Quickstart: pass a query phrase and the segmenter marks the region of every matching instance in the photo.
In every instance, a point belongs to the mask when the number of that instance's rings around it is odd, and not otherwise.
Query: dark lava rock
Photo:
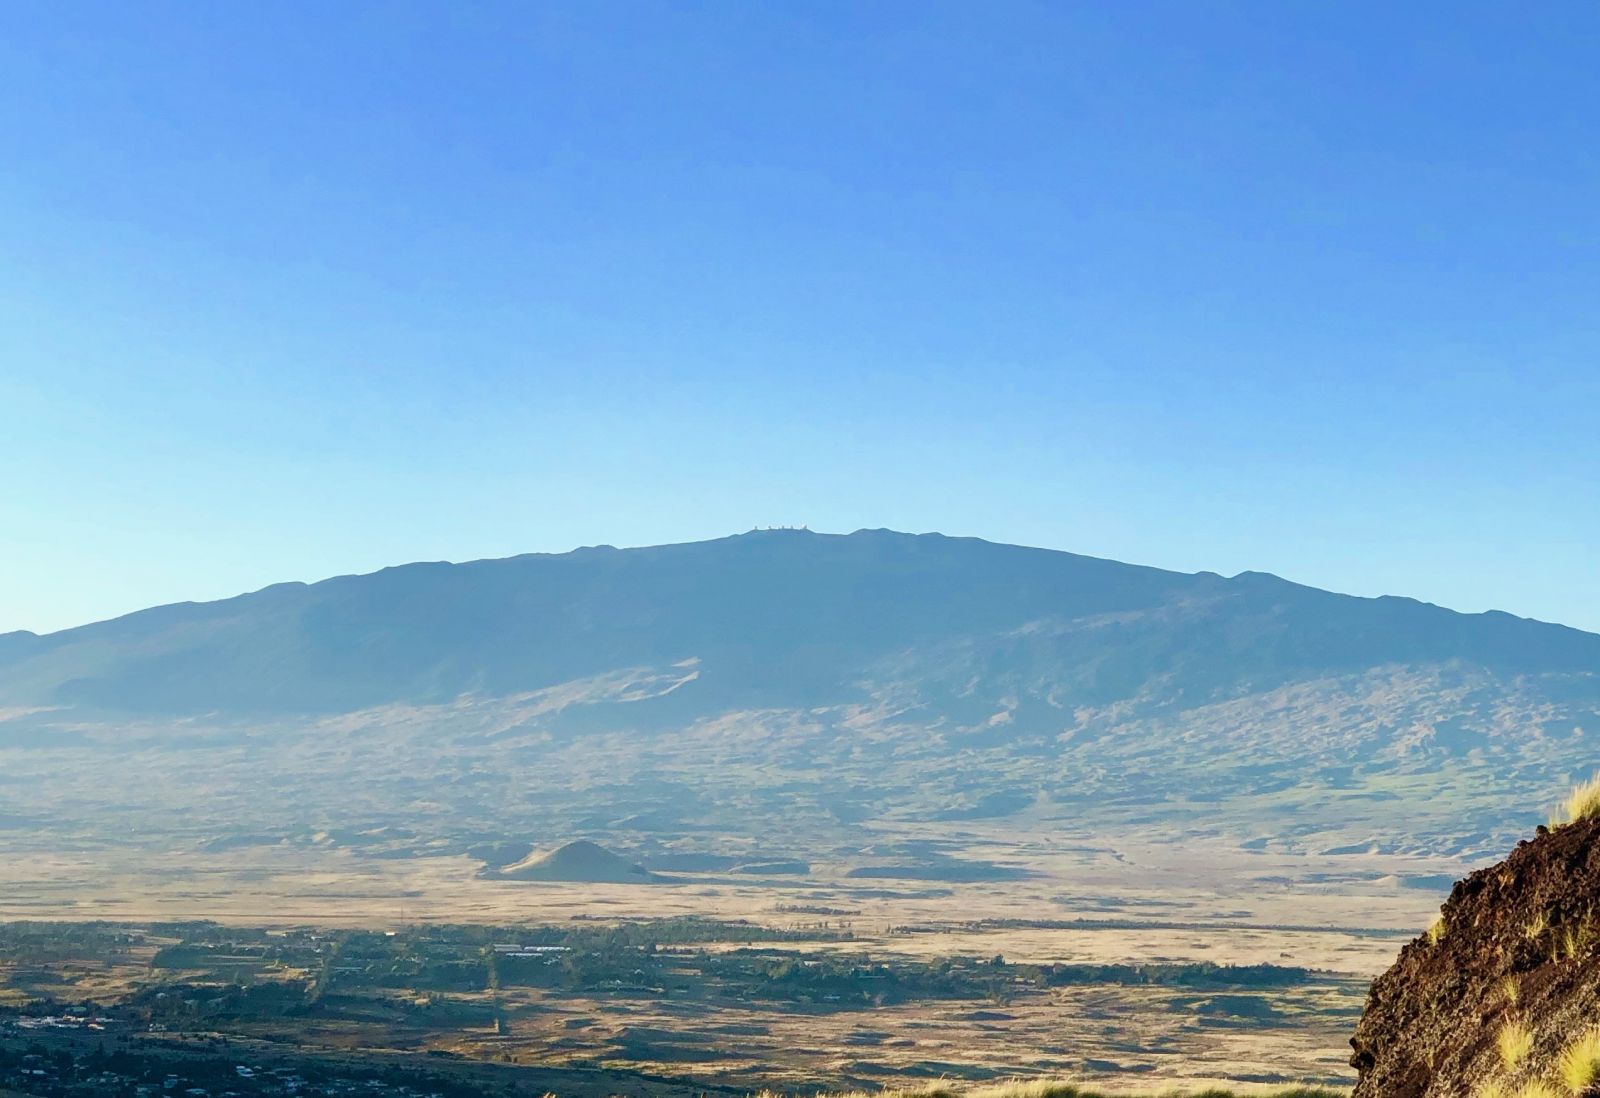
[[[1504,862],[1458,881],[1444,906],[1440,927],[1405,946],[1395,964],[1372,984],[1364,1013],[1351,1040],[1359,1080],[1352,1098],[1468,1098],[1481,1088],[1502,1087],[1509,1093],[1533,1081],[1552,1081],[1558,1056],[1568,1043],[1600,1022],[1600,819],[1590,819],[1548,831],[1520,844]],[[1503,1064],[1496,1040],[1508,1022],[1525,1026],[1533,1038],[1530,1050],[1510,1070]]]

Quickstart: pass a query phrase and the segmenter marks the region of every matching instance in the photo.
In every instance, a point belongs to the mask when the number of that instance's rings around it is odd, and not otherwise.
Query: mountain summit
[[[1465,615],[1402,598],[1362,599],[1303,587],[1266,574],[1182,574],[1066,553],[950,537],[872,530],[844,536],[775,529],[706,542],[624,550],[601,547],[459,564],[419,563],[309,584],[287,583],[219,602],[169,605],[42,637],[13,633],[0,638],[0,706],[66,706],[131,713],[327,713],[394,703],[441,703],[461,696],[502,697],[625,669],[694,667],[683,694],[709,708],[831,705],[866,700],[876,686],[898,682],[950,696],[1002,685],[1020,709],[1041,701],[1056,709],[1158,695],[1187,704],[1217,701],[1295,681],[1389,665],[1462,663],[1504,674],[1600,671],[1600,636],[1496,613]]]

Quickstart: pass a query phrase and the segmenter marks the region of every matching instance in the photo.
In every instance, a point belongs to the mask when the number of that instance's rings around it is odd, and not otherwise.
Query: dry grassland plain
[[[884,961],[1003,956],[1009,963],[1278,965],[1313,969],[1314,978],[1302,986],[1226,991],[1111,985],[1001,991],[990,1001],[926,1001],[825,1009],[740,1001],[683,1000],[627,986],[595,992],[518,988],[489,993],[454,994],[466,1020],[413,1030],[364,1025],[318,1027],[314,1040],[349,1047],[426,1047],[494,1061],[636,1070],[748,1088],[877,1087],[919,1078],[992,1079],[1020,1073],[1089,1080],[1110,1093],[1218,1083],[1350,1082],[1346,1042],[1369,981],[1431,916],[1438,894],[1405,885],[1404,875],[1448,875],[1455,868],[1439,859],[1343,854],[1313,860],[1197,840],[1161,843],[1093,833],[1051,838],[946,828],[945,839],[1031,875],[1009,880],[954,882],[850,877],[847,868],[818,862],[800,882],[714,872],[659,874],[657,883],[634,885],[486,880],[468,855],[387,857],[330,843],[248,845],[214,851],[152,843],[60,849],[53,839],[32,847],[14,831],[0,895],[0,918],[150,922],[201,919],[242,926],[394,929],[428,923],[520,927],[699,916],[781,929],[826,927],[847,939],[762,943],[805,959],[836,955]],[[136,968],[125,972],[83,970],[54,991],[103,998],[150,976]],[[707,953],[742,948],[736,941],[692,947]]]

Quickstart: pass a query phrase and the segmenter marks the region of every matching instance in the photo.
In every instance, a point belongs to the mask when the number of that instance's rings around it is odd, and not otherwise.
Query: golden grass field
[[[628,989],[596,996],[517,988],[496,995],[502,1026],[446,1024],[424,1034],[359,1027],[319,1029],[312,1040],[352,1049],[389,1041],[413,1042],[486,1060],[638,1070],[751,1088],[879,1087],[932,1079],[979,1081],[1021,1074],[1060,1078],[1116,1095],[1179,1086],[1345,1085],[1352,1079],[1346,1042],[1370,980],[1437,909],[1438,895],[1394,883],[1395,859],[1342,854],[1308,867],[1304,858],[1194,844],[1122,842],[1103,835],[1068,852],[1018,858],[1040,875],[1021,880],[954,884],[847,878],[820,864],[804,883],[779,885],[712,873],[650,886],[487,881],[469,857],[375,858],[334,846],[259,846],[214,853],[159,848],[20,852],[3,866],[0,917],[132,921],[203,919],[243,925],[392,927],[426,922],[530,925],[692,914],[783,927],[825,923],[850,931],[850,940],[774,946],[809,953],[844,951],[886,957],[1004,956],[1013,962],[1194,962],[1296,965],[1324,974],[1312,985],[1225,995],[1158,987],[1066,987],[990,1002],[927,1002],[815,1013],[762,1004],[683,1002]],[[108,994],[140,974],[106,969],[75,974],[74,994]],[[1069,925],[988,925],[983,920],[1072,921]],[[1448,866],[1419,858],[1407,872],[1448,871]]]

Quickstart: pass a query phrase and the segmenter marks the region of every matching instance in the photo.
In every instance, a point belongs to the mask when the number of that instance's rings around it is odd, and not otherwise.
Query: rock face
[[[1599,1092],[1558,1082],[1558,1062],[1563,1052],[1600,1022],[1600,818],[1590,818],[1523,841],[1505,861],[1458,882],[1442,909],[1442,923],[1404,948],[1394,966],[1374,983],[1351,1044],[1359,1080],[1353,1098],[1470,1098],[1474,1095],[1511,1094],[1530,1084],[1547,1083],[1558,1094]]]

